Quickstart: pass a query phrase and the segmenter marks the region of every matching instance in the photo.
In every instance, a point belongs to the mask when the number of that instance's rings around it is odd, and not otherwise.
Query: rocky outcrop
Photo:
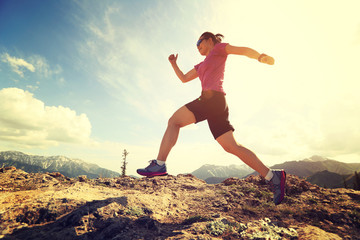
[[[360,192],[346,189],[324,189],[292,175],[288,176],[287,187],[287,195],[283,203],[277,206],[272,203],[272,194],[267,184],[259,177],[251,176],[245,179],[232,178],[226,179],[223,183],[210,185],[192,175],[164,176],[160,177],[135,179],[130,177],[117,178],[75,179],[65,177],[59,173],[29,173],[10,167],[0,169],[0,230],[2,239],[208,239],[357,239],[360,234]]]

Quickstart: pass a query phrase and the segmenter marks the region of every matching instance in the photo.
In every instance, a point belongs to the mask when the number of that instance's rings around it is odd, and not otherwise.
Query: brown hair
[[[204,32],[201,36],[200,38],[209,39],[210,37],[213,41],[214,45],[218,43],[221,43],[223,38],[225,37],[223,35],[218,33],[217,35],[216,33],[216,35],[210,32]]]

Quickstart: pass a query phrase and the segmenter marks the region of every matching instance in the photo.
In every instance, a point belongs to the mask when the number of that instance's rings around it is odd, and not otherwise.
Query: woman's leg
[[[196,120],[194,114],[185,106],[183,106],[175,112],[171,118],[169,119],[167,128],[163,137],[160,147],[157,159],[158,160],[166,161],[168,155],[174,145],[175,145],[178,138],[180,128],[185,126],[196,122]]]
[[[260,174],[261,176],[265,177],[268,172],[269,172],[269,168],[264,165],[261,161],[253,152],[248,149],[237,143],[233,135],[233,131],[229,131],[227,132],[216,139],[220,145],[224,148],[224,150],[237,156],[238,157],[245,163]]]

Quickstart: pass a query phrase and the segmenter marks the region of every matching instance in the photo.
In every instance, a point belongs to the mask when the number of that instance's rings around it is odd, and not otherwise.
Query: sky
[[[184,84],[176,76],[168,60],[169,54],[178,54],[178,65],[185,74],[205,58],[197,51],[196,42],[204,31],[224,34],[224,42],[237,46],[249,47],[274,57],[275,65],[269,66],[243,56],[229,55],[226,65],[224,87],[230,111],[230,120],[235,129],[234,136],[239,143],[253,151],[268,166],[287,161],[298,160],[317,155],[345,162],[360,162],[360,67],[360,14],[360,2],[356,0],[338,1],[290,1],[286,0],[264,1],[169,0],[109,1],[84,0],[54,1],[0,0],[0,151],[10,150],[45,156],[61,155],[86,161],[120,173],[123,149],[128,151],[127,175],[136,175],[136,169],[145,167],[157,154],[168,120],[176,110],[200,95],[201,87],[199,78]],[[239,159],[225,152],[213,138],[206,122],[181,128],[178,142],[168,157],[167,166],[169,174],[190,173],[205,164],[226,165],[242,163]]]

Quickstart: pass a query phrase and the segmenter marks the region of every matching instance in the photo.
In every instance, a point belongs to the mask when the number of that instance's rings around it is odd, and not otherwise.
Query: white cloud
[[[66,81],[61,75],[63,71],[62,67],[57,64],[51,66],[45,57],[35,54],[30,56],[25,59],[19,58],[12,56],[7,53],[2,53],[4,54],[0,54],[0,58],[2,62],[6,63],[10,66],[11,70],[23,78],[26,76],[26,71],[28,71],[36,74],[38,80],[49,80],[55,78],[59,85],[62,86]],[[38,89],[41,81],[37,81],[36,86],[32,85],[27,85],[28,89],[34,90]],[[19,82],[19,80],[14,80],[15,82]]]
[[[2,61],[8,63],[11,67],[13,71],[19,75],[19,76],[24,77],[24,70],[28,70],[32,72],[35,72],[35,68],[34,65],[28,62],[23,59],[10,56],[8,53],[5,53],[1,55]]]
[[[91,126],[90,122],[85,114],[77,114],[74,110],[61,106],[47,106],[41,101],[35,98],[30,92],[15,88],[5,88],[0,91],[0,113],[0,140],[22,147],[31,147],[29,146],[44,147],[53,146],[62,143],[83,143],[88,141],[91,133]]]
[[[38,55],[33,55],[28,58],[30,63],[32,63],[33,66],[35,66],[36,72],[41,78],[45,78],[46,79],[51,78],[51,77],[60,75],[62,72],[63,71],[61,66],[60,65],[50,66],[50,65],[45,57]]]

